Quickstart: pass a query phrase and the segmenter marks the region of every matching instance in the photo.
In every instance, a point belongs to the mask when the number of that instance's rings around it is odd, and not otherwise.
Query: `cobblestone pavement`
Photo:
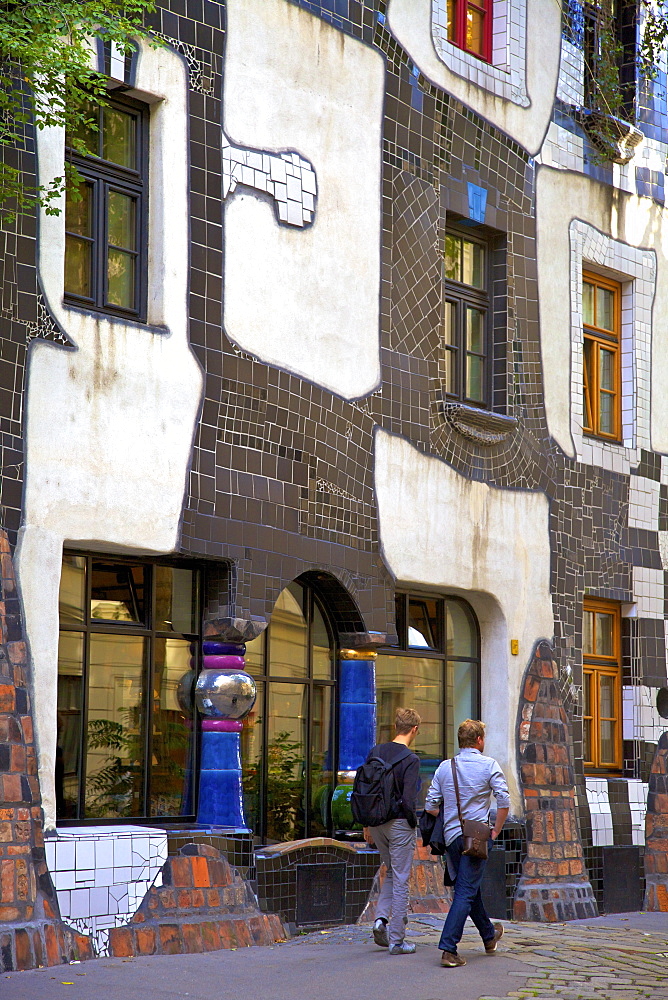
[[[408,925],[408,937],[418,944],[416,955],[395,959],[373,944],[370,926],[346,926],[299,936],[279,946],[200,954],[100,960],[69,966],[0,975],[0,1000],[108,1000],[213,1000],[266,1000],[401,1000],[509,1000],[515,998],[582,1000],[668,1000],[668,914],[631,914],[597,921],[554,925],[504,923],[505,931],[496,956],[486,956],[473,926],[466,929],[460,950],[469,963],[463,968],[441,969],[437,944],[444,917],[437,915],[415,915]]]

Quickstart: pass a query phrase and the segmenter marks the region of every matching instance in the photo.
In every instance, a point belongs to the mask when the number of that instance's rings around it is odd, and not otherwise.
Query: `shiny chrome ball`
[[[181,678],[178,684],[176,694],[177,701],[182,711],[185,716],[191,716],[193,703],[193,691],[195,680],[195,671],[190,668]]]
[[[245,717],[254,705],[257,693],[255,681],[249,674],[239,671],[222,671],[215,669],[204,669],[199,675],[195,689],[195,696],[198,709],[202,714],[212,718],[232,720],[239,720]]]

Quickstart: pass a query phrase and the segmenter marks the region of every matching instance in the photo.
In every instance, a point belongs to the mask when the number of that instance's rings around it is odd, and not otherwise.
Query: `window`
[[[588,769],[620,770],[622,763],[621,721],[621,627],[620,607],[609,602],[585,600],[583,615],[583,754],[585,765]]]
[[[68,155],[82,178],[80,184],[69,184],[66,198],[65,297],[68,302],[111,313],[141,318],[143,307],[146,239],[144,235],[145,223],[147,160],[147,112],[141,104],[129,101],[121,103],[114,101],[109,107],[91,110],[91,118],[97,119],[98,131],[89,130],[78,135],[88,151],[86,156],[68,147]]]
[[[63,560],[60,591],[60,633],[58,679],[56,789],[58,819],[189,816],[194,814],[193,783],[196,724],[190,696],[199,656],[199,573],[193,566],[130,561],[111,557],[65,553]]]
[[[487,271],[487,245],[454,232],[446,233],[444,264],[445,288],[444,346],[445,360],[445,378],[447,395],[477,406],[488,406],[490,393],[490,378],[488,317],[489,305]]]
[[[448,39],[458,47],[490,63],[492,56],[492,0],[447,0],[447,29]]]
[[[466,718],[479,716],[480,643],[477,622],[470,605],[460,599],[406,594],[397,594],[396,599],[398,645],[379,653],[376,664],[377,740],[382,742],[394,739],[394,715],[399,706],[413,707],[422,717],[419,738],[414,748],[421,759],[422,802],[436,767],[446,755],[451,755],[455,747],[457,726]]]
[[[584,49],[584,86],[586,108],[620,117],[630,122],[635,122],[637,113],[639,5],[633,0],[585,0],[577,14],[578,27],[575,36]]]
[[[269,626],[261,636],[246,645],[246,668],[256,679],[258,694],[254,708],[244,721],[241,743],[246,821],[262,842],[276,842],[326,834],[331,830],[330,807],[335,777],[334,707],[335,693],[333,642],[324,612],[312,588],[299,582],[292,582],[280,595],[275,605]]]
[[[585,272],[583,276],[582,306],[583,328],[583,429],[585,433],[610,440],[619,440],[621,436],[621,366],[620,361],[621,289],[619,284],[597,275]]]

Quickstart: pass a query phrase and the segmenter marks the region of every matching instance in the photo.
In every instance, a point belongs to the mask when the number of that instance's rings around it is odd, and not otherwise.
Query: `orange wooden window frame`
[[[586,721],[590,721],[591,746],[592,750],[591,759],[587,759],[585,752],[585,744],[583,732],[583,753],[585,770],[589,772],[621,772],[623,757],[622,746],[622,678],[621,655],[621,610],[619,605],[612,602],[594,599],[585,599],[583,607],[583,636],[584,634],[584,614],[593,613],[592,643],[595,649],[596,635],[596,611],[613,616],[613,653],[609,656],[586,653],[583,646],[583,729]],[[610,677],[614,679],[614,716],[602,719],[600,715],[600,677]],[[610,721],[615,722],[614,761],[602,761],[600,749],[601,743],[600,737],[601,721]],[[590,678],[590,714],[586,714],[586,706],[584,694],[584,684],[587,674]]]
[[[592,285],[595,289],[599,287],[614,292],[613,317],[613,331],[606,330],[600,326],[583,323],[583,431],[589,435],[613,441],[621,441],[621,287],[620,283],[591,272],[583,271],[583,282]],[[608,393],[613,397],[613,432],[601,431],[600,393],[608,390],[601,390],[599,384],[599,355],[602,347],[614,354],[614,389]],[[592,385],[590,381],[586,357],[588,345],[593,354],[593,363],[591,367]]]

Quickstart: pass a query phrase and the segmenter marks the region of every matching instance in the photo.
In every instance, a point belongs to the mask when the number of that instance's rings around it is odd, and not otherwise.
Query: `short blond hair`
[[[396,712],[395,721],[395,730],[397,735],[405,735],[410,732],[413,728],[421,724],[421,717],[415,710],[408,708],[398,708]]]
[[[486,726],[483,722],[478,720],[466,719],[460,725],[458,729],[458,743],[460,748],[474,747],[479,738],[484,738]]]

